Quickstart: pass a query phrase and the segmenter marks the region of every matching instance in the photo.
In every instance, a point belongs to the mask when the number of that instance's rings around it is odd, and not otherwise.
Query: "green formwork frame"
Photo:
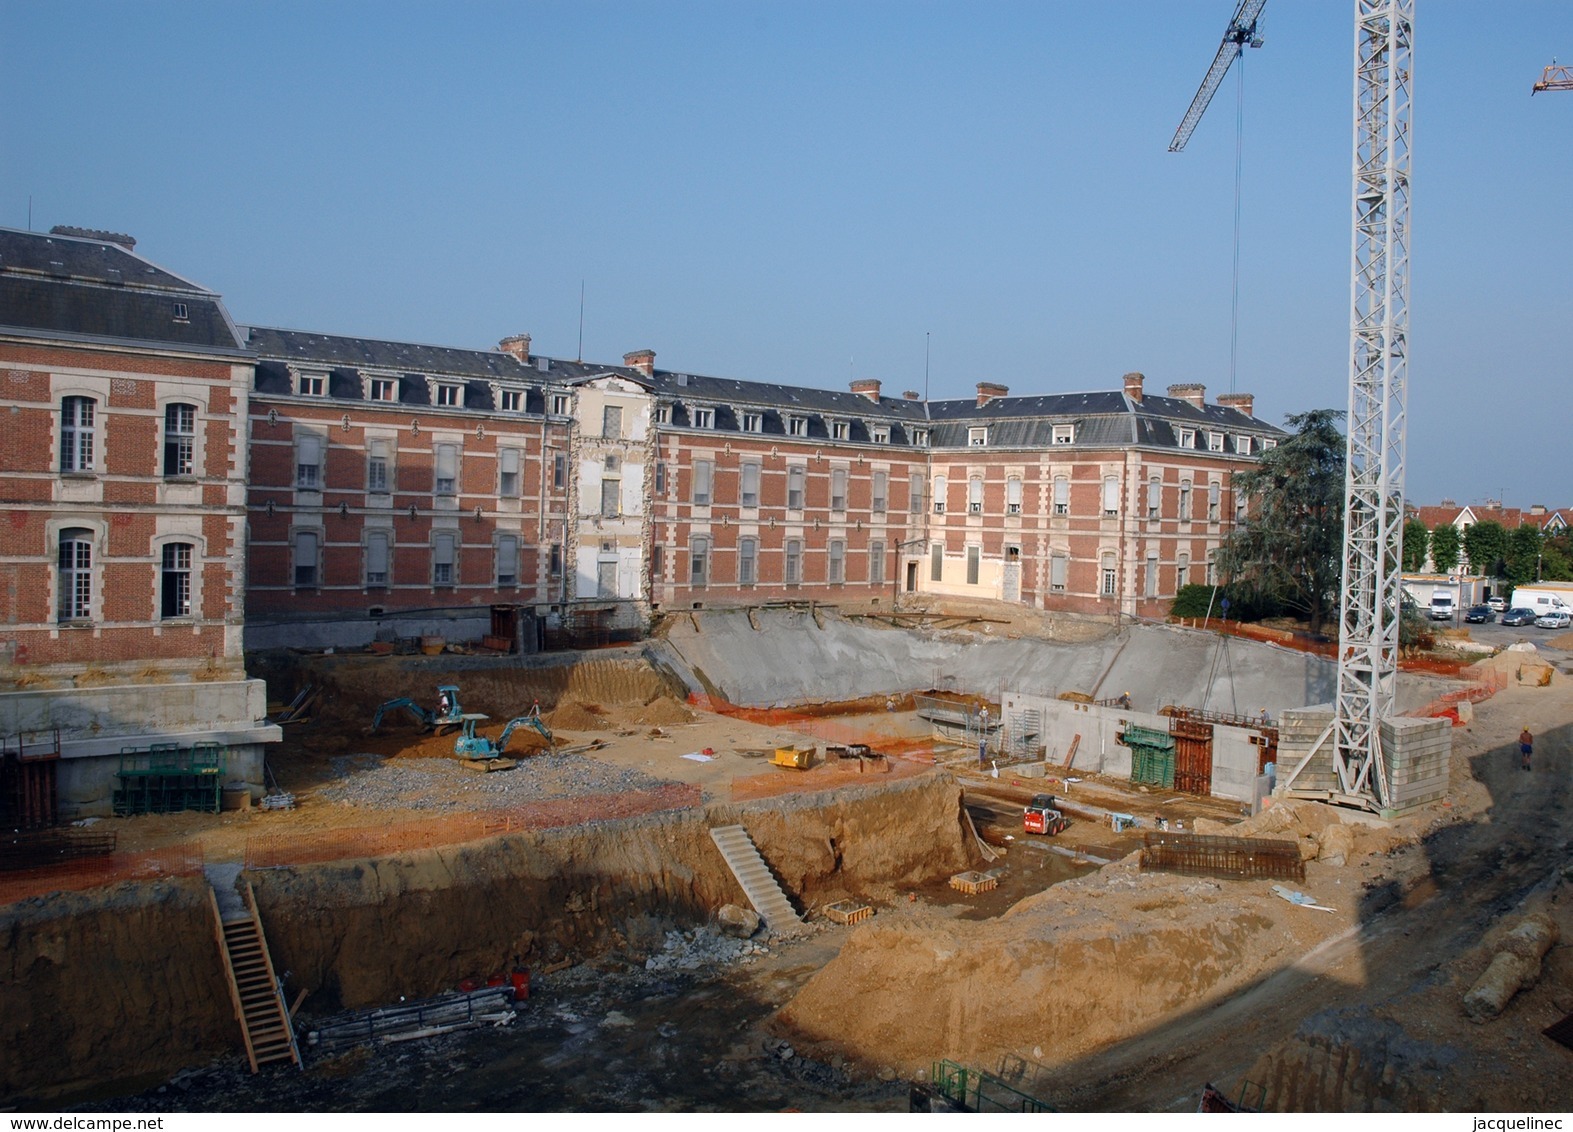
[[[1139,784],[1159,786],[1165,789],[1174,789],[1175,740],[1171,734],[1129,724],[1119,739],[1132,750],[1131,782]]]

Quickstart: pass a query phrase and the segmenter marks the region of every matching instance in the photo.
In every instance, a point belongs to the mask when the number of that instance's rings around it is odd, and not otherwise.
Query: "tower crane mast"
[[[1393,712],[1399,640],[1404,471],[1407,436],[1407,374],[1409,290],[1411,94],[1414,0],[1355,0],[1354,159],[1350,369],[1348,383],[1348,427],[1337,687],[1334,723],[1320,743],[1332,740],[1331,760],[1338,784],[1333,800],[1374,810],[1392,804],[1381,758],[1381,722]],[[1227,71],[1246,45],[1260,46],[1255,26],[1266,0],[1241,0],[1216,56],[1168,150],[1182,150]],[[1549,68],[1542,89],[1555,89]]]
[[[1267,0],[1241,0],[1226,30],[1217,53],[1190,105],[1168,148],[1168,152],[1179,152],[1184,148],[1234,61],[1242,54],[1245,46],[1260,48],[1264,42],[1257,31],[1257,22]]]

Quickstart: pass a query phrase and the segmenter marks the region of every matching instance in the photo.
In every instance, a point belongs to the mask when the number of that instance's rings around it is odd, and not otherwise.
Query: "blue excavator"
[[[467,713],[462,716],[463,733],[455,740],[455,757],[467,760],[496,760],[502,757],[515,730],[522,726],[534,728],[546,741],[549,749],[555,751],[555,743],[551,732],[538,715],[533,714],[516,717],[506,724],[500,736],[495,742],[489,738],[476,733],[476,723],[490,719],[487,715],[479,713]]]
[[[378,730],[386,714],[402,710],[410,713],[417,721],[423,731],[442,730],[461,726],[465,717],[460,703],[458,686],[452,685],[438,686],[437,710],[426,709],[408,696],[386,701],[376,711],[370,730],[374,735]]]

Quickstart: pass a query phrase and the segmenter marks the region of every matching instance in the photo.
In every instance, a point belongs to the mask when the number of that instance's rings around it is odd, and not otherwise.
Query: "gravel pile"
[[[634,770],[616,767],[579,755],[539,756],[522,760],[512,770],[484,773],[466,770],[454,759],[390,758],[368,754],[332,756],[329,767],[336,781],[317,790],[318,799],[351,806],[381,808],[406,808],[437,813],[496,808],[595,794],[629,792],[657,788],[667,783]]]
[[[646,959],[644,966],[648,972],[673,971],[692,971],[739,962],[750,962],[754,956],[768,954],[769,948],[763,944],[721,935],[713,927],[705,925],[686,933],[674,930],[666,933],[662,951]]]

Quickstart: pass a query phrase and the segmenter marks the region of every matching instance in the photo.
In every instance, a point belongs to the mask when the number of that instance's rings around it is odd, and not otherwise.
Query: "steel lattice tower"
[[[1378,809],[1390,802],[1381,759],[1380,721],[1392,714],[1399,640],[1407,375],[1413,0],[1356,0],[1351,354],[1339,658],[1333,761],[1344,800]]]

